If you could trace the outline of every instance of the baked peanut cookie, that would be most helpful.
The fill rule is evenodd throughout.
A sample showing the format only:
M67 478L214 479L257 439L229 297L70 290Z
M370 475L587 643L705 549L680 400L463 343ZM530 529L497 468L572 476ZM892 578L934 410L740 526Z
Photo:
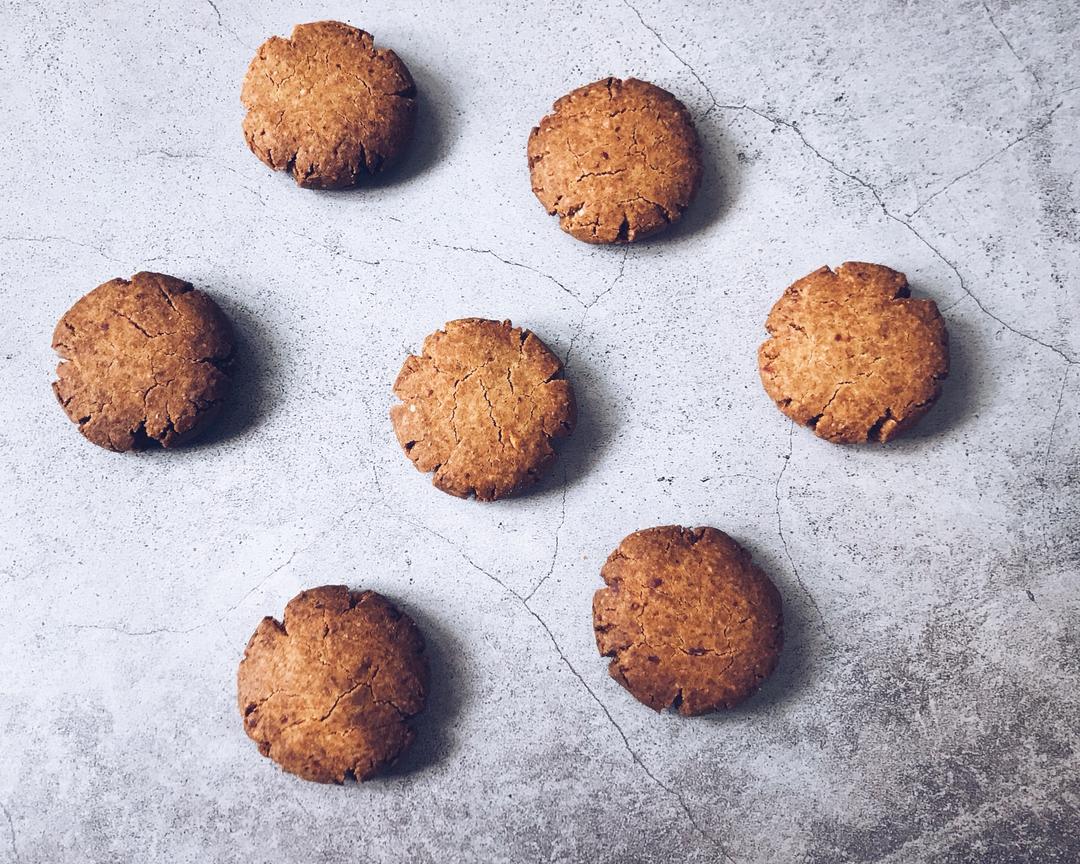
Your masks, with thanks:
M800 424L812 427L818 436L837 443L886 442L916 423L936 401L949 368L948 332L933 300L911 298L905 275L884 266L847 261L834 272L827 265L792 284L772 308L765 325L771 337L758 348L759 367L763 386L782 412Z
M505 497L533 484L555 458L552 441L572 433L576 419L576 405L571 384L560 377L564 366L542 341L527 330L512 327L511 323L474 318L452 321L425 339L421 355L407 357L394 385L394 392L402 401L391 408L390 415L399 443L420 472L434 471L433 485L451 495L489 500Z
M407 68L392 50L374 47L372 35L337 21L324 21L295 26L290 39L272 37L261 45L244 78L241 100L248 113L243 122L244 135L252 152L273 170L288 170L302 187L336 189L355 185L366 175L376 175L399 159L411 140L416 109L415 86Z
M422 637L414 622L375 591L353 592L345 586L325 586L301 592L287 604L282 623L271 617L263 618L250 640L238 669L238 702L247 735L281 768L306 780L341 784L348 776L363 781L392 764L415 738L407 721L425 708L428 669Z
M696 193L702 174L701 152L695 128L686 107L669 92L639 79L607 78L577 89L555 102L554 109L531 132L528 144L528 158L533 192L550 214L559 214L561 228L586 243L630 243L655 233L678 221Z
M780 594L766 575L752 562L750 554L722 531L707 527L691 529L667 525L638 531L625 538L605 562L600 574L608 587L596 591L593 602L593 621L599 653L612 658L608 672L638 700L658 711L671 706L688 716L734 706L752 694L776 666L782 647L782 614Z
M128 451L155 442L170 448L194 436L213 420L227 395L229 380L226 370L233 353L233 336L228 321L212 299L188 283L164 274L141 272L128 279L112 279L85 295L61 318L54 331L52 345L61 357L53 389L64 410L88 440L114 451Z

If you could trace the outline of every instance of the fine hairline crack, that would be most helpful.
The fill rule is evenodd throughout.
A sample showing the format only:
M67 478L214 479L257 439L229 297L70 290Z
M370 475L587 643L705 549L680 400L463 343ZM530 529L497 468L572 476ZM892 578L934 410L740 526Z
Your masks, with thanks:
M10 846L15 862L20 862L21 859L17 844L14 822L8 806L4 803L0 801L0 811L2 811L6 819L8 825Z
M577 340L584 327L585 322L592 309L616 287L623 277L630 248L629 244L623 246L623 251L618 272L609 286L584 305L584 309L577 325L570 338L565 356L564 369L569 370L572 356Z
M566 521L566 505L568 473L564 463L562 475L561 514L560 521L555 530L552 557L547 571L523 599L523 603L529 601L540 588L553 574L559 551L560 535Z
M967 285L957 266L906 220L896 215L888 208L880 194L871 184L854 174L845 170L823 154L809 142L797 124L746 104L736 105L721 104L707 83L694 67L675 51L653 26L648 23L637 9L627 0L622 0L623 4L635 14L639 21L678 62L688 70L710 99L710 105L703 116L718 108L726 110L749 112L777 126L783 126L796 134L804 146L833 170L870 192L875 201L885 216L903 226L912 234L953 272L963 293L971 299L980 311L1014 334L1055 353L1071 365L1080 361L1063 350L1009 324L985 306ZM1004 34L997 26L984 1L983 6L995 27L1015 56L1020 59ZM1042 127L1048 126L1054 111ZM1038 78L1028 69L1038 84ZM1041 130L1036 128L1031 134Z
M709 86L695 68L670 46L657 30L646 21L638 9L626 0L622 0L623 4L634 13L641 25L653 35L664 49L688 71L699 85L705 92L711 103L702 116L706 116L719 106L719 102Z
M20 242L38 244L48 244L54 242L59 242L91 250L103 258L114 263L123 264L120 260L110 255L103 249L92 244L75 240L61 236L47 235L35 237L31 236L16 236L7 235L0 237L0 241L7 242Z
M1031 77L1034 81L1039 90L1043 89L1042 81L1035 72L1020 56L1011 42L997 22L985 0L981 4L992 26L997 32L1015 59Z
M1066 388L1071 370L1071 366L1067 366L1064 373L1055 411L1052 422L1051 428L1049 433L1043 461L1044 467L1049 462L1055 433L1062 408Z
M543 278L555 285L562 291L571 297L575 302L584 307L586 305L577 294L563 283L544 271L524 263L505 258L493 250L453 245L433 240L430 245L454 251L485 255L492 257L506 265L526 270Z
M242 41L237 33L225 24L222 14L219 8L213 0L205 0L211 8L216 16L218 27L227 32L243 47L248 48L247 44Z
M807 601L814 611L824 635L831 642L832 636L827 626L822 612L816 600L805 584L791 554L787 541L784 529L781 508L780 485L791 459L793 450L794 420L789 422L789 433L788 452L783 458L783 463L777 477L774 489L776 507L775 509L778 534L785 553L798 585Z
M161 627L139 630L133 630L113 625L97 624L72 624L69 629L78 630L92 630L113 632L124 636L141 637L166 634L175 635L185 635L205 629L224 620L229 614L241 606L246 600L257 592L279 573L289 567L296 558L313 547L324 538L341 525L342 521L363 505L357 504L348 508L327 527L307 543L293 550L283 562L277 565L236 601L213 618L186 628L177 628Z
M556 654L569 671L599 708L604 716L616 731L631 759L653 783L672 797L697 832L720 852L727 861L734 863L722 843L705 830L681 794L654 774L632 747L628 737L602 700L577 670L563 651L550 628L544 620L532 607L529 602L535 590L527 595L521 594L495 575L480 565L450 539L425 525L402 516L383 501L384 507L391 517L420 530L440 540L455 552L475 570L497 585L520 605L545 633Z
M795 133L804 147L825 163L834 171L867 191L885 216L903 227L950 269L956 278L962 291L975 305L984 314L1012 333L1057 355L1070 365L1080 363L1080 359L1074 357L1062 349L1018 328L1004 320L986 306L966 283L956 264L947 257L908 221L892 212L877 189L867 181L841 167L815 147L806 137L797 123L776 116L766 111L744 104L718 104L721 110L748 112L777 127L783 127Z
M933 200L947 191L957 183L977 172L990 163L994 161L1014 147L1047 128L1052 122L1057 111L1063 106L1065 102L1059 102L1048 113L1046 117L1027 131L1012 140L1003 147L984 159L976 165L958 175L918 204L916 208L906 215L909 219L921 211Z

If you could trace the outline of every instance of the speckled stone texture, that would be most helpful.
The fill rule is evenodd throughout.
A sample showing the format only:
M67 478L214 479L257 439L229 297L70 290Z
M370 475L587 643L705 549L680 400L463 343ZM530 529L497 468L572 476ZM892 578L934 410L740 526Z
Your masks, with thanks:
M0 74L10 82L0 120L4 213L0 238L0 618L0 861L39 864L128 861L419 862L1073 862L1080 856L1080 227L1080 78L1075 61L1080 12L1075 2L680 4L633 0L611 4L385 4L214 2L86 4L54 0L7 5L0 34ZM431 656L431 693L415 745L388 777L346 788L304 784L257 755L237 716L233 676L254 623L304 588L328 582L380 591L419 623ZM605 556L630 531L656 524L717 525L746 547L783 593L786 639L778 670L750 701L717 717L658 716L611 681L594 645L589 606ZM881 261L908 275L914 296L935 299L950 329L951 371L938 404L909 435L875 448L835 447L782 417L760 386L756 357L769 307L792 278L844 260ZM235 401L204 441L178 450L112 455L77 436L52 396L52 326L87 287L141 269L168 272L212 294L236 326ZM399 453L387 413L400 360L445 321L476 315L525 323L566 362L581 419L548 480L523 497L487 505L443 495ZM265 37L318 18L339 18L374 33L406 62L421 94L414 147L396 171L357 193L314 193L268 171L246 149L237 94L250 57ZM530 128L569 88L608 75L645 77L686 102L703 142L704 184L682 222L657 240L620 248L593 248L559 232L532 195L524 151Z

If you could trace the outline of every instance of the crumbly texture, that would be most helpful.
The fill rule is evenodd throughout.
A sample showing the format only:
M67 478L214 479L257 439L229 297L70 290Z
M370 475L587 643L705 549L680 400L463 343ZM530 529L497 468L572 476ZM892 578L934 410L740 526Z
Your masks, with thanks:
M87 439L116 452L138 449L154 442L169 448L192 438L217 416L230 384L226 370L233 353L233 335L227 319L211 298L188 283L164 274L141 272L128 279L112 279L85 295L61 318L54 331L52 346L61 357L53 389L61 405Z
M658 711L673 706L683 715L695 715L733 706L747 698L775 668L782 648L782 602L776 587L752 561L748 551L717 529L664 526L638 531L625 538L607 560L600 573L607 586L594 594L593 617L597 645L601 654L610 657L609 674L640 701Z
M759 367L763 386L782 412L800 424L812 427L818 436L837 443L886 442L916 423L936 401L949 368L948 332L933 300L911 298L905 275L884 266L847 261L834 271L825 266L792 284L772 308L765 325L771 337L759 347Z
M475 318L452 321L426 339L420 356L408 356L394 384L394 392L402 401L389 412L399 443L420 472L434 471L433 485L454 496L494 500L532 486L555 457L551 441L571 434L577 417L572 385L561 377L563 365L541 340L527 330L512 327L512 323Z
M238 670L238 702L246 732L260 750L287 771L309 781L340 784L348 778L366 780L391 765L415 738L407 721L424 709L428 683L428 669L422 636L413 621L374 591L352 592L345 586L325 586L301 592L287 604L282 623L271 617L263 618L249 642Z
M573 236L589 243L630 243L655 233L678 221L696 193L702 174L701 150L693 123L684 105L669 92L641 80L607 78L578 89L559 99L530 135L527 152L533 192L550 214L558 214L561 227Z
M416 109L415 86L407 68L392 50L374 47L372 35L338 21L325 21L295 26L289 40L274 36L261 45L244 78L241 100L247 112L242 125L249 148L270 168L289 171L300 186L324 189L346 188L355 185L366 175L376 175L399 159L411 139Z

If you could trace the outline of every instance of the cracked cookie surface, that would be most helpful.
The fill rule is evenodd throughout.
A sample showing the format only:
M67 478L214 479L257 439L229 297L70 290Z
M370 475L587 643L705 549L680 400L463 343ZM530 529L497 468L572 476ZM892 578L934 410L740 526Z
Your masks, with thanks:
M375 48L371 34L340 22L326 21L296 25L289 40L274 36L261 45L246 74L240 100L248 112L243 121L244 136L253 154L274 170L288 170L300 186L332 190L356 185L366 175L376 175L399 159L411 139L416 109L415 85L404 63L389 49Z
M474 494L479 500L493 500L513 494L535 483L555 457L552 441L572 433L576 420L576 405L572 385L561 377L563 365L541 340L530 332L509 323L475 318L452 321L425 339L421 355L408 356L392 389L402 401L389 411L399 443L420 472L434 471L433 482L438 489L462 498Z
M775 668L782 646L782 600L772 581L752 562L750 553L718 529L663 526L638 531L625 538L605 563L600 573L607 587L594 593L593 618L597 645L601 655L610 657L609 674L640 701L658 711L675 706L682 715L696 715L736 705L752 694Z
M549 213L559 215L561 228L576 238L591 243L633 242L662 230L679 220L698 189L702 172L700 145L688 110L670 92L638 79L607 78L577 89L556 101L552 110L529 135L528 160L533 191Z
M271 617L263 618L250 640L238 669L238 703L246 732L261 752L287 771L309 781L340 784L350 777L363 781L385 769L413 742L414 734L407 721L425 708L429 672L422 637L415 623L379 593L350 591L346 586L325 586L301 592L287 604L282 623Z
M114 451L136 450L154 441L168 448L194 436L216 417L228 391L229 377L224 370L233 355L233 334L226 318L211 298L184 281L162 274L141 271L128 280L117 278L103 284L86 294L60 319L54 331L52 345L61 358L53 388L61 406L87 439Z
M948 332L933 300L911 298L905 275L882 265L846 261L835 272L826 266L793 283L773 306L765 325L771 337L758 348L759 369L764 387L781 411L802 425L812 427L819 437L838 443L886 442L915 424L936 401L949 368Z

